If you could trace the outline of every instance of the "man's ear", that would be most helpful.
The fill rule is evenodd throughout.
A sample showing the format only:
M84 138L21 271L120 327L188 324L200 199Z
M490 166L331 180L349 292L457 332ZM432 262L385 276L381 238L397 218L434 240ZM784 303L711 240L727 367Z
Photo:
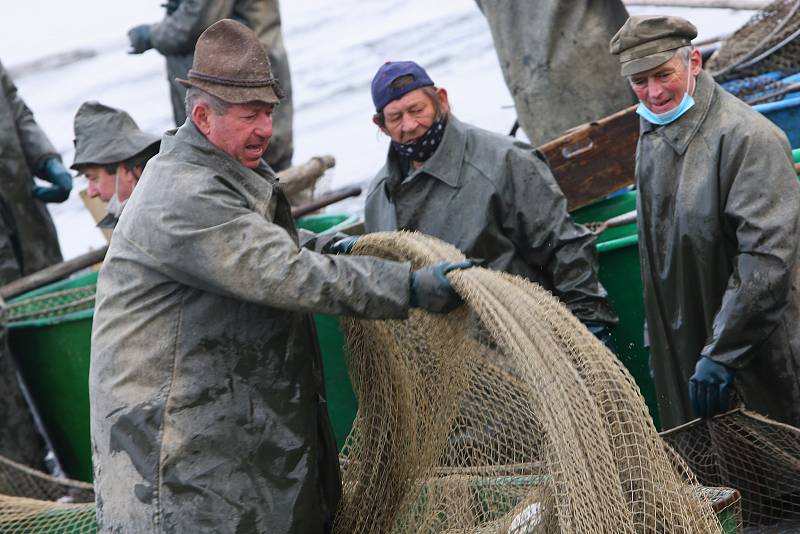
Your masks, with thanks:
M377 113L372 116L372 121L385 135L389 136L388 132L384 126L382 126L381 122L379 119L379 114Z
M191 117L194 124L203 135L208 136L211 129L209 113L210 115L210 110L208 106L204 104L196 104L192 109Z
M446 115L449 111L449 106L448 95L446 89L440 87L436 89L436 93L439 99L442 111Z

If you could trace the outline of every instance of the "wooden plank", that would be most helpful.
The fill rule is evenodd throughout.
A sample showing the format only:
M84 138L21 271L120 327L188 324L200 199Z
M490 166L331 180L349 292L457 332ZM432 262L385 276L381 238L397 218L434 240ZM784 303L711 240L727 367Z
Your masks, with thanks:
M78 193L86 208L90 213L96 224L107 214L107 204L98 198L93 198L88 196L87 190L84 189ZM98 228L103 234L106 239L106 242L110 242L112 231L110 228Z
M539 148L547 159L556 180L567 198L569 212L580 208L634 183L635 161L635 154L639 133L639 116L635 113L636 105L602 119L573 128L557 139L547 143Z

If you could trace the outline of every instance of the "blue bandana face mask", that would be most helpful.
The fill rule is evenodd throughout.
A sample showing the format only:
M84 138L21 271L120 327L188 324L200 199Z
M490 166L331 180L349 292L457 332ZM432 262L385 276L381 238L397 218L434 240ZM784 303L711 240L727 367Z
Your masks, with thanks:
M695 103L693 96L689 94L687 84L687 89L679 105L672 109L663 113L655 113L648 108L641 100L635 112L649 122L658 125L665 125L675 121L693 107ZM691 70L689 70L689 77L691 82Z
M403 144L391 141L392 148L402 157L414 161L425 161L431 157L440 144L445 131L446 121L446 116L433 122L427 131L422 136L412 143L407 144Z

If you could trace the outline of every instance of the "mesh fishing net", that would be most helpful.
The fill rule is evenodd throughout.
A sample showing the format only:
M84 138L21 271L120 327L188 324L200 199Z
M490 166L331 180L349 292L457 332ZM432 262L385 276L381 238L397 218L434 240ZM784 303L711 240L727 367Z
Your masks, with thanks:
M335 520L337 533L381 532L464 533L500 532L629 533L638 532L733 532L740 522L736 492L701 488L686 464L657 435L640 392L627 370L561 303L542 288L517 277L476 267L447 275L466 304L444 317L413 310L408 321L343 320L350 352L349 366L360 409L343 451L343 498ZM464 257L454 247L420 234L386 233L366 235L356 243L355 253L409 261L416 267Z
M737 78L748 77L774 71L780 71L787 74L800 70L800 42L796 39L800 34L800 0L776 0L758 12L742 27L724 41L720 47L706 63L706 69L719 81L725 81Z
M94 496L92 485L84 482L54 478L0 456L0 534L88 534L96 532Z
M42 295L21 299L6 305L7 318L9 322L17 322L61 316L78 311L92 309L95 301L96 285L90 285L49 292Z
M703 484L736 487L741 493L744 525L752 532L789 533L800 532L800 429L773 421L746 410L739 409L709 420L699 420L665 432L662 436L687 461L697 477Z

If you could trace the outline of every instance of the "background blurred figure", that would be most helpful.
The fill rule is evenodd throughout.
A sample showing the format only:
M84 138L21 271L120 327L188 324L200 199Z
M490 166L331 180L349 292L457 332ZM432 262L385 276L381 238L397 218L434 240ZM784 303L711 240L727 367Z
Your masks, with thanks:
M62 202L67 199L72 187L72 177L61 161L59 154L34 119L33 114L18 94L16 86L0 62L0 172L0 285L62 261L62 257L54 224L44 202ZM37 186L33 179L35 175L54 185L48 186Z
M475 0L488 21L504 78L514 101L520 126L535 147L556 138L568 129L611 114L636 103L631 91L617 73L618 63L606 53L607 43L629 16L621 0L541 0L536 2L508 0Z
M276 172L291 166L293 151L293 113L290 71L282 35L278 0L169 0L165 5L167 13L161 22L136 26L128 32L131 45L131 53L142 53L153 48L165 56L175 122L178 127L186 121L185 100L186 88L176 82L176 78L185 79L192 64L196 40L203 31L217 21L227 18L235 19L252 29L266 48L273 72L279 83L284 97L275 109L273 116L273 137L264 159Z

